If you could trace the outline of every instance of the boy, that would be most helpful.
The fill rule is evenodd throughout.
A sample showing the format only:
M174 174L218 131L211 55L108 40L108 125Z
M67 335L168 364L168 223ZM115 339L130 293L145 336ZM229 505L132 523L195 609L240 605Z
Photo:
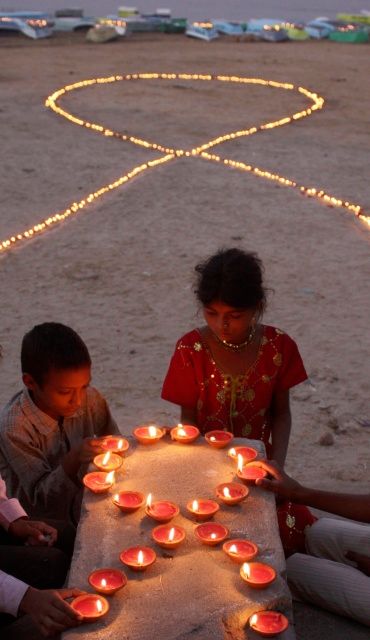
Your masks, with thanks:
M22 378L26 388L13 397L0 414L0 473L6 481L9 494L18 498L30 515L69 520L78 523L82 494L81 478L91 460L98 451L93 438L120 432L111 416L106 402L96 389L90 387L91 373L91 360L87 347L77 333L63 324L50 322L37 325L23 337L21 352Z

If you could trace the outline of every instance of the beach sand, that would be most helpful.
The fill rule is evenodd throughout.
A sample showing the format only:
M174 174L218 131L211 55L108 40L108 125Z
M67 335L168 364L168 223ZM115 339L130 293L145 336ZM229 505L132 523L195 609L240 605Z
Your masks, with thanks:
M83 335L93 358L93 383L106 395L123 434L144 421L168 425L178 420L178 409L160 400L161 383L178 336L203 322L192 294L194 264L223 246L237 246L258 252L265 265L267 286L271 289L265 321L283 329L297 340L310 380L292 391L293 426L286 469L300 480L318 487L349 491L368 491L370 478L369 342L370 256L370 228L349 212L327 207L290 189L200 158L182 158L152 170L96 201L89 208L48 232L1 257L0 404L20 388L19 350L23 334L36 323L53 320L67 323ZM260 133L215 148L216 153L270 170L356 203L370 211L368 109L370 94L368 79L368 46L340 44L328 41L284 44L235 42L222 39L210 44L181 37L145 33L104 45L87 44L82 35L73 34L36 42L15 36L0 39L1 214L0 240L22 231L159 154L73 125L43 107L44 98L60 87L87 78L139 72L178 72L224 74L271 79L309 88L326 98L325 109L292 125ZM222 133L250 127L305 108L309 101L296 93L258 86L175 82L129 82L91 87L67 96L61 104L77 115L119 131L187 150ZM319 443L323 435L333 443L325 447Z

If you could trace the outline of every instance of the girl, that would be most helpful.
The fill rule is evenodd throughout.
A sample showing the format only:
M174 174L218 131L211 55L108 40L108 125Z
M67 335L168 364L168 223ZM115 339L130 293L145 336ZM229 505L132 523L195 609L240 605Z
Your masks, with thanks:
M267 457L275 459L282 467L285 461L291 426L289 389L308 378L296 344L289 336L279 329L262 323L262 316L266 303L266 291L263 284L262 263L254 253L248 253L236 248L220 251L196 267L197 276L196 297L202 306L206 325L184 335L177 343L162 389L162 398L181 406L181 422L196 425L203 434L214 429L230 430L235 436L262 440L266 447ZM298 507L294 512L285 504L279 515L280 526L284 522L289 530L281 533L286 550L292 545L293 529L297 524L297 533L302 533L305 524L312 524L314 519L305 507Z

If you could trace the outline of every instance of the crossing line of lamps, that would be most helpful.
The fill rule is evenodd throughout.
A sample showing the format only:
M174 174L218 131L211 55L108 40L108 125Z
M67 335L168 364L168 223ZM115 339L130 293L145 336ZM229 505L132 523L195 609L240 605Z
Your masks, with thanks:
M296 189L302 194L316 199L331 207L342 208L353 214L370 226L370 218L360 205L338 198L327 193L322 189L300 185L294 180L248 164L209 153L210 149L225 142L254 134L263 131L286 125L309 116L314 112L323 108L324 100L321 96L303 87L297 87L290 83L284 83L258 78L249 78L236 76L178 73L140 73L88 79L67 85L51 94L45 101L45 106L74 124L84 127L107 137L114 137L126 142L165 154L135 167L114 181L90 193L81 200L73 202L63 211L53 214L26 230L0 242L0 255L14 246L28 240L77 213L105 194L121 186L146 171L180 157L199 157L205 160L222 164L238 170L251 173L258 177L273 181L280 185ZM123 81L137 81L139 80L150 80L215 81L227 83L252 84L298 92L313 102L309 107L277 120L219 136L199 146L189 150L172 148L134 136L126 135L96 123L82 119L59 106L59 100L69 92L95 85L106 84Z

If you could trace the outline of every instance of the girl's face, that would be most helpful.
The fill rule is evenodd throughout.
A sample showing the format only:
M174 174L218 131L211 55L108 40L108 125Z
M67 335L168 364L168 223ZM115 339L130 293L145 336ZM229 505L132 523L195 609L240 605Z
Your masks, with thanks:
M252 323L253 316L255 315L255 310L251 309L242 309L229 306L220 301L214 301L203 308L204 317L208 326L215 335L221 340L235 344L239 344L243 342L247 339Z

